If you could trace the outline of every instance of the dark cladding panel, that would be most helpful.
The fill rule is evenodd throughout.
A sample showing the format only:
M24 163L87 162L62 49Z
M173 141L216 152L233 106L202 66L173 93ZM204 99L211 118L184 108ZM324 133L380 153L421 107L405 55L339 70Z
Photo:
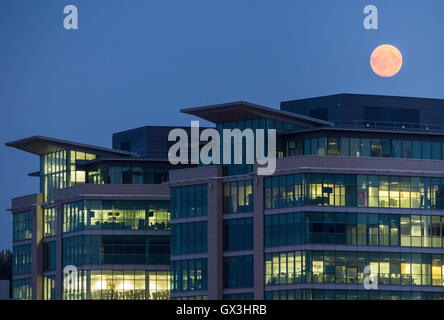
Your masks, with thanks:
M148 127L141 127L125 131L114 133L112 137L112 141L113 149L128 151L138 153L136 154L142 155L146 154L147 148L147 143Z
M371 95L349 94L339 94L314 98L296 100L281 102L281 110L308 116L317 117L330 121L340 120L373 121L379 121L405 123L417 123L433 125L442 125L444 122L444 100L406 97ZM327 115L324 109L328 109Z

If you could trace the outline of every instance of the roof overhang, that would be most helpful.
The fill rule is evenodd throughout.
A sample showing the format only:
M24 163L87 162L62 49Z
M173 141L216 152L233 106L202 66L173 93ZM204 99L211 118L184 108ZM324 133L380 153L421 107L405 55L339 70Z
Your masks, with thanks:
M33 177L40 177L40 171L36 171L34 172L28 173L28 176Z
M199 117L206 120L217 124L231 122L256 119L261 118L271 118L292 123L298 125L310 127L321 126L333 126L331 122L293 113L262 106L244 101L240 101L238 102L234 102L201 107L181 109L181 112Z
M63 140L40 136L31 137L6 143L5 146L13 147L37 155L41 155L55 152L68 149L90 153L98 155L111 156L130 156L135 154L129 152L100 147L69 141Z

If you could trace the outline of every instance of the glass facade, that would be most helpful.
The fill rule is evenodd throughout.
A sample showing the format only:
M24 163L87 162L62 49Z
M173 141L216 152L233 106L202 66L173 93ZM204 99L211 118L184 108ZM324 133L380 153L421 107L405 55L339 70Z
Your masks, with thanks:
M32 235L32 212L33 211L29 210L28 211L13 213L13 241L18 241L31 239Z
M444 178L393 176L359 175L325 174L311 173L307 174L300 174L270 177L265 178L265 209L302 206L340 206L383 208L432 209L444 209Z
M252 180L245 180L243 181L237 181L224 183L224 213L232 213L249 212L253 211L253 193Z
M17 275L22 274L29 273L31 272L32 260L32 248L31 244L26 244L28 245L14 246L13 249L13 275Z
M68 155L66 150L60 151L43 155L40 157L41 161L40 170L40 192L44 194L44 202L48 202L54 200L55 196L56 190L60 189L65 188L69 185L68 180L68 166L67 157Z
M241 293L239 294L227 294L223 295L223 299L226 300L253 300L254 296L254 294L252 293Z
M365 266L370 266L371 272L378 276L378 285L426 286L444 286L444 254L417 253L381 252L327 251L294 251L288 252L269 253L265 255L265 285L282 284L307 283L342 284L362 284L368 273L364 273Z
M77 272L73 282L69 288L63 288L63 300L144 300L148 299L153 300L162 300L169 299L170 293L170 277L168 271L123 270L110 270L105 269L101 270L81 270Z
M246 256L241 256L225 257L223 260L223 284L224 288L244 288L253 286L253 276L254 272L253 265L253 255Z
M253 249L253 218L242 218L240 219L229 219L223 221L223 250L229 251L242 250L246 250Z
M200 222L183 223L177 224L172 224L171 235L171 254L177 255L186 254L207 252L207 221L202 221Z
M169 168L135 167L128 167L111 166L100 168L94 171L88 171L88 183L97 184L160 184L168 181L169 176L168 172Z
M265 254L265 284L269 285L286 284L301 283L305 282L306 256L304 251L295 251L293 252L285 252L269 253Z
M69 154L68 165L69 163L69 185L72 186L79 184L82 184L86 182L85 171L80 170L76 170L76 161L81 160L92 160L96 159L96 155L83 152L76 151L70 150L68 154Z
M172 218L180 218L202 216L206 216L208 209L208 184L195 185L176 187L170 189L171 208ZM203 291L207 290L207 258L201 258L197 259L172 260L170 265L171 275L171 288L173 292L190 291ZM178 223L172 224L171 232L172 250L172 254L177 255L195 253L205 253L208 249L207 221L195 221L197 222ZM203 299L203 295L199 295L192 298Z
M324 156L368 157L406 158L411 159L438 160L444 160L444 142L438 141L402 140L383 138L349 137L327 137L326 136L303 139L293 139L285 142L287 156L307 155Z
M57 235L56 234L56 224L57 226L56 217L56 208L54 207L52 208L47 208L43 209L44 217L44 237L53 236Z
M87 229L109 229L132 230L161 230L165 231L170 229L170 222L169 201L130 201L108 200L85 200L63 204L63 232L69 232Z
M43 245L43 270L44 272L49 271L55 271L56 267L56 241L51 241L49 242L44 242Z
M43 281L42 279L43 285L43 294L42 296L43 300L55 300L56 296L55 289L55 275L50 276L44 277L43 276Z
M198 216L202 216L207 215L207 207L208 209L207 200L207 184L196 185L171 188L170 194L171 212L172 218L177 218Z
M55 200L56 190L84 183L86 182L84 171L77 171L75 165L77 160L92 160L96 158L96 155L72 150L63 150L43 155L40 158L40 192L44 194L44 203Z
M208 283L207 280L207 261L206 257L201 259L175 260L171 261L171 285L172 291L178 292L183 291L196 291L207 290Z
M223 298L229 300L253 299L254 271L254 222L257 214L264 214L265 259L259 263L265 266L265 299L331 299L344 300L367 299L397 300L408 299L444 299L444 252L444 221L439 210L444 210L444 178L411 176L316 173L289 174L264 177L264 212L254 212L252 166L245 163L246 145L242 140L244 163L223 166L223 176L241 175L233 178L224 177L222 194L218 194L217 205L221 204L217 223L222 223L222 252L217 253L223 288L226 293ZM43 221L42 259L37 269L43 271L42 284L37 295L45 300L55 300L56 242L53 237L62 234L62 266L73 265L79 267L70 286L62 289L63 298L68 300L91 299L170 299L170 290L181 299L200 300L207 299L208 281L208 222L215 217L208 217L208 183L170 187L170 201L108 200L82 200L62 204L62 230L57 230L57 214L54 202L57 190L85 183L100 184L160 184L168 181L169 166L163 163L157 166L140 161L98 162L98 167L85 171L76 169L76 161L95 160L97 155L66 149L40 156L40 189L44 196ZM366 132L342 133L349 136L314 136L325 134L311 131L298 138L280 135L277 142L277 157L292 156L328 156L444 160L444 142L436 135L411 140L380 137L365 137ZM13 247L13 294L15 299L31 299L32 279L27 278L32 271L32 244L21 244ZM223 129L275 129L279 132L301 130L301 126L268 118L263 118L215 125L220 134ZM33 211L13 213L13 238L14 242L32 239ZM355 290L369 274L363 272L368 265L377 276L381 290ZM312 284L336 284L345 286L313 286L320 289L308 289ZM279 290L296 283L304 286L289 286L295 290ZM425 210L377 210L373 209L429 209ZM172 232L134 232L147 230ZM230 156L234 163L234 146Z
M31 300L32 298L32 278L24 278L22 279L17 279L12 281L12 291L13 299L18 300Z
M114 235L103 235L99 236L76 236L63 239L63 265L74 265L76 266L88 264L133 264L168 265L169 261L170 245L169 236L160 236L156 235L142 236L130 235L132 236Z
M190 301L199 300L208 300L208 296L206 295L192 295L194 296L190 296L176 297L171 299L174 300L192 300Z
M294 213L265 215L265 247L305 244L336 244L340 245L414 247L442 248L444 244L443 238L444 226L444 216L414 215L351 213L339 213L298 212Z
M317 289L298 289L294 290L285 290L267 291L265 294L265 300L444 300L444 292L432 292L410 291L401 291L363 290L337 290L331 289L327 290Z
M256 141L256 129L264 129L265 141L265 152L268 153L267 144L268 140L267 129L276 129L277 132L286 131L292 131L301 129L301 126L291 123L269 118L257 118L259 119L245 120L234 122L229 122L221 124L216 124L216 129L222 138L223 136L223 129L238 129L242 131L246 129L252 129ZM228 176L231 175L238 175L245 174L252 172L253 166L252 164L246 164L246 143L244 138L242 144L242 154L243 160L242 164L234 164L234 142L231 143L231 165L224 165L224 175ZM281 155L277 147L277 157L283 156L283 152ZM223 147L221 142L221 158L223 155Z
M306 240L306 225L305 212L299 213L265 215L264 227L265 233L265 246L267 247L284 246L289 245L304 244Z

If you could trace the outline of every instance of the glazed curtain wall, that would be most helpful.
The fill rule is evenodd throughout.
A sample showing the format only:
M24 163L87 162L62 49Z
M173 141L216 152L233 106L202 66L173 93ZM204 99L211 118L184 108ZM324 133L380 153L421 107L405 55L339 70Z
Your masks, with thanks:
M172 218L177 218L199 216L203 216L207 215L207 184L202 184L198 185L195 185L179 187L173 187L170 192L171 214Z
M252 293L243 293L239 294L227 294L223 295L223 300L253 300L254 296L254 294Z
M19 241L24 240L31 239L32 235L32 211L30 210L28 211L21 212L15 213L13 213L13 241Z
M341 137L318 137L316 138L291 140L286 142L286 156L306 155L325 156L367 157L407 158L411 159L444 160L444 142L435 141L398 140L381 138L377 139Z
M253 267L253 258L252 254L247 256L241 256L225 257L223 260L223 282L224 288L243 288L252 287L253 285L254 270Z
M44 237L53 236L57 235L56 234L56 208L54 207L52 208L47 208L43 209L44 215Z
M188 296L177 297L170 299L173 300L193 300L191 301L197 300L201 301L202 300L208 300L208 296L206 295L196 295L190 296L186 295Z
M170 247L169 236L122 236L114 235L112 236L78 236L63 239L63 265L73 265L77 266L91 264L138 264L169 265L169 259Z
M237 181L224 183L224 213L233 213L248 212L253 211L253 193L252 180L245 180L243 181Z
M195 259L181 260L171 261L171 279L172 291L180 292L183 291L196 291L207 290L208 283L207 280L207 261L206 257L201 259Z
M265 293L265 299L268 300L444 300L444 292L432 292L410 291L401 291L363 290L333 290L311 289L297 289L295 290L287 290L269 291Z
M95 184L160 184L168 181L168 168L135 167L128 167L110 166L97 169L96 171L88 171L88 178L87 176L88 183Z
M44 242L43 245L43 271L55 271L56 269L56 241L51 241L49 242Z
M294 251L288 252L269 253L265 255L265 285L284 284L308 283L351 284L363 284L364 279L370 274L364 274L364 268L369 265L372 273L378 275L378 285L433 286L444 286L444 255L440 254L390 253L384 252L352 252L330 251Z
M78 271L70 288L63 288L63 300L121 300L125 299L134 300L143 300L147 299L154 300L162 300L169 299L170 293L170 280L169 271L121 270L98 270Z
M253 249L253 218L243 218L239 219L228 219L223 221L223 250L227 251L246 250Z
M40 158L40 192L44 194L44 202L53 201L55 197L56 190L60 189L65 188L69 185L68 180L68 159L67 159L69 152L64 150L60 151L43 155Z
M76 160L92 160L96 158L96 155L72 150L63 150L43 155L40 158L40 192L44 194L44 203L55 200L56 190L84 183L86 182L85 175L85 171L76 171Z
M366 175L319 174L314 173L301 174L278 176L265 178L265 209L304 206L337 206L387 208L401 208L444 209L444 179L425 177L410 177Z
M32 298L32 278L25 278L21 279L13 280L12 283L13 299L16 300L31 300Z
M419 215L375 214L337 213L301 212L297 213L265 215L265 247L271 247L304 244L328 244L349 245L370 246L423 247L444 248L443 238L444 232L444 217L439 216Z
M43 300L54 300L56 299L55 286L55 275L52 276L44 277L43 278Z
M267 142L268 140L267 129L275 129L279 132L286 131L294 131L302 128L301 126L287 122L269 118L258 118L260 119L244 120L233 122L229 122L221 124L217 124L216 127L221 137L223 136L223 129L238 129L242 131L246 129L252 129L255 137L256 135L256 129L265 129L265 152L269 151L268 150ZM231 162L232 164L224 166L224 174L225 176L246 174L253 171L253 165L245 163L245 151L246 147L244 138L242 142L243 154L243 164L234 164L234 145L232 140L231 149ZM223 149L221 145L221 156L223 156ZM278 157L281 157L278 150L277 151Z
M207 252L207 221L201 221L203 222L198 222L175 224L172 225L171 234L171 254L177 255L186 254Z
M25 273L29 273L31 272L32 260L32 248L31 244L27 244L27 245L18 246L14 246L13 249L13 275L23 274Z
M132 230L170 230L170 222L169 201L135 201L101 200L87 200L74 202L63 204L63 232L69 232L87 229L109 229Z

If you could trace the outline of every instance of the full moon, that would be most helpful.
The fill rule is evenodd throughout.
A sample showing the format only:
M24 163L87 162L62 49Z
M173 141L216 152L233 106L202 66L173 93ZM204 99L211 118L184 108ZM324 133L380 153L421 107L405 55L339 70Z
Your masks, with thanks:
M376 74L382 77L391 77L397 74L400 70L402 66L403 62L403 58L401 52L397 48L393 46L388 44L383 44L385 45L378 46L373 52L370 59L370 63L371 67Z

